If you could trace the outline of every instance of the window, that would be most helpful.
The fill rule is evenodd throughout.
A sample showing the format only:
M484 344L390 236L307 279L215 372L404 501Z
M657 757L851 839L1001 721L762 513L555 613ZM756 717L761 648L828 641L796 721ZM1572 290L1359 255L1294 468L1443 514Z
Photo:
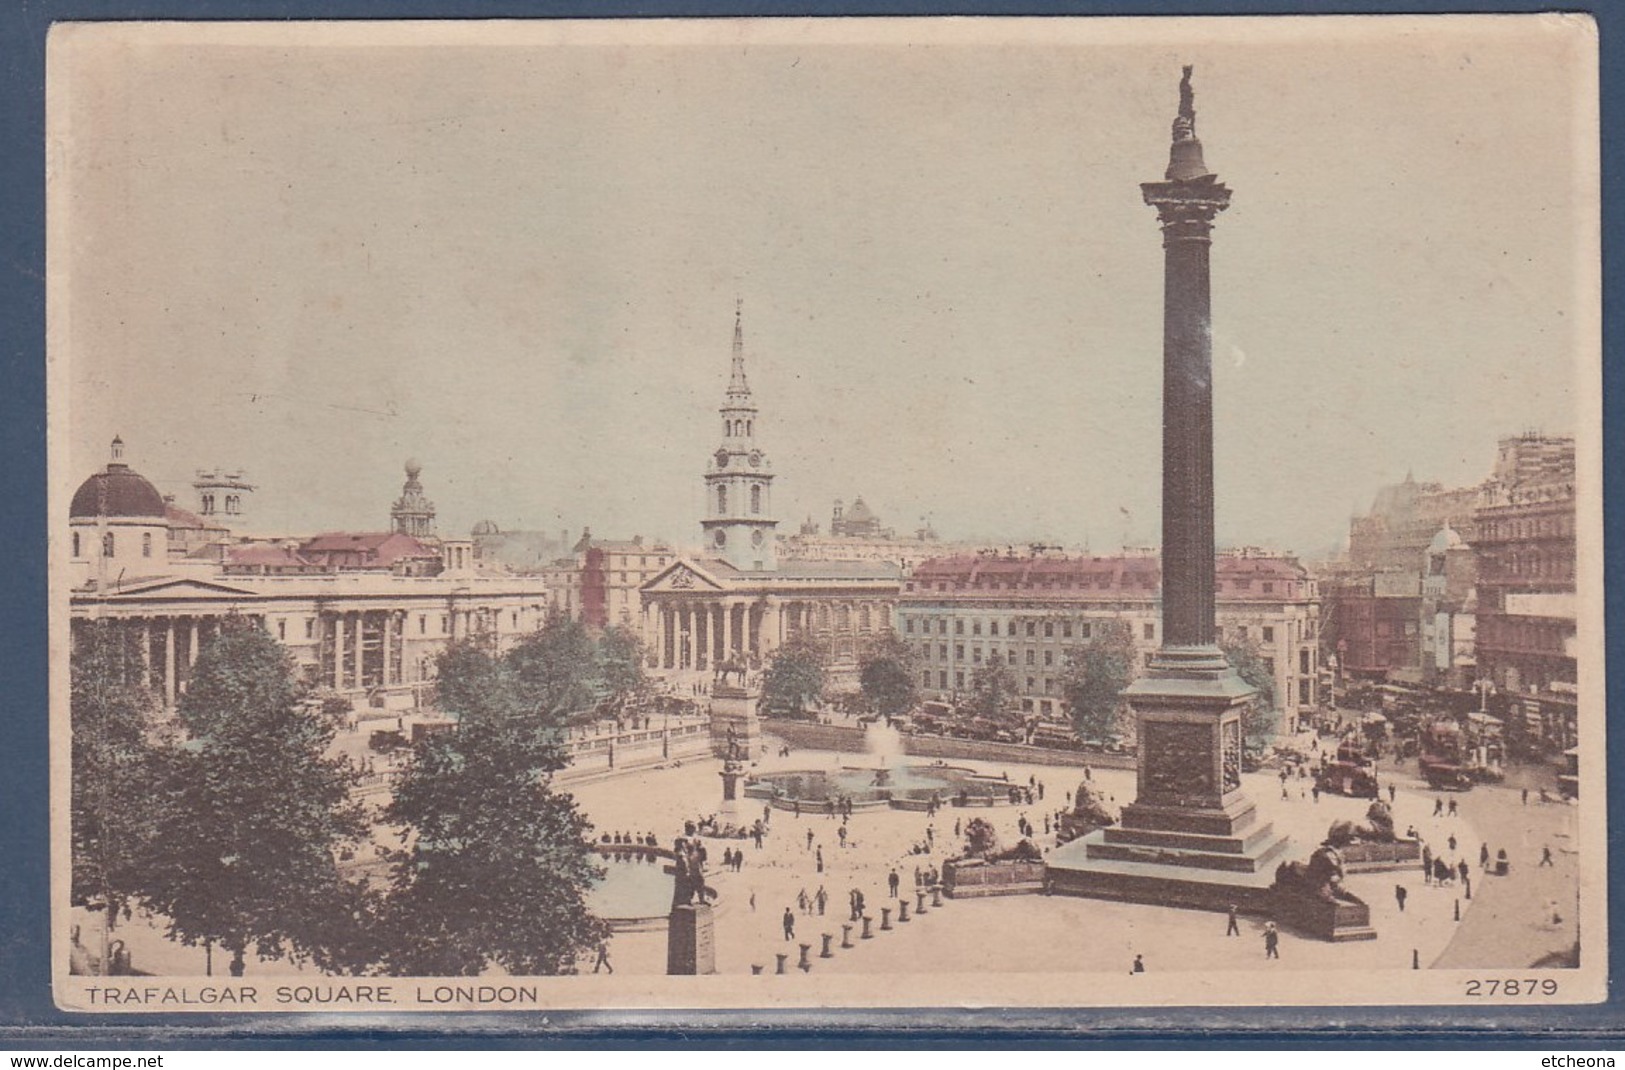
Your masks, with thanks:
M310 639L314 638L315 628L315 621L312 617L305 620L305 638Z
M1081 638L1087 639L1091 638L1092 627L1091 623L1084 622L1079 624L1079 634Z
M954 650L955 659L962 661L964 658L964 648L962 644L956 644Z
M278 638L280 640L286 640L286 620L278 620L277 624Z
M921 686L924 688L929 689L931 685L931 672L928 670L922 672Z
M947 644L939 644L939 658L942 660L947 660L948 656L948 648Z
M1028 637L1034 637L1036 634L1036 624L1032 620L1025 623L1025 635Z
M1236 631L1238 639L1245 642L1248 638L1248 629L1246 625L1242 625L1237 627Z
M913 634L915 630L915 624L914 619L910 618L905 621L905 632L908 634Z
M1026 690L1030 692L1034 690L1036 682L1034 677L1027 677L1025 680L1025 684Z
M761 511L761 486L758 484L752 484L750 498L751 514L759 514Z
M995 620L989 623L989 634L992 636L997 636L1000 634L999 629L999 622Z
M1262 626L1261 630L1263 643L1273 643L1275 638L1273 626Z
M1274 593L1274 582L1262 582L1262 589L1265 594Z
M1299 682L1299 705L1304 706L1312 705L1310 681L1306 679Z
M1051 648L1044 651L1044 664L1047 668L1053 666L1054 662L1054 652Z
M1299 657L1299 672L1303 675L1308 675L1311 671L1311 653L1309 649L1305 648L1300 650Z
M440 621L440 633L445 634L449 631L450 623L449 615L442 614Z
M426 634L426 615L420 614L418 618L419 628L420 634Z
M1143 637L1147 640L1155 640L1155 623L1145 623L1143 626Z
M517 629L519 622L519 615L517 611L511 612L511 622L513 627Z
M1036 664L1036 651L1029 649L1025 652L1025 661L1028 666L1032 666Z
M1044 638L1052 638L1054 635L1054 626L1053 622L1045 622L1044 627Z
M719 485L717 489L717 509L718 515L725 515L727 511L727 487L724 485Z
M972 626L972 634L978 636L982 635L982 625L980 621L975 621Z
M150 558L152 555L152 535L149 531L142 534L142 556Z
M944 635L947 633L947 621L943 619L938 619L938 635Z
M1044 683L1044 692L1048 693L1054 690L1053 678L1044 678L1043 685Z
M965 686L964 673L958 670L955 674L955 684L956 688L962 688Z
M108 532L103 534L102 543L102 554L105 558L114 556L115 550L115 540L113 532Z
M939 689L946 690L948 685L947 680L947 672L944 670L939 670L938 677L939 680L938 685Z
M973 658L973 662L977 664L981 663L983 659L983 649L980 647L976 647L972 649Z
M1062 623L1062 636L1069 639L1073 637L1073 624L1069 621Z
M964 621L956 619L954 623L954 630L956 635L964 635Z
M924 660L929 660L931 656L931 645L928 643L923 643L921 649L921 655Z
M71 550L72 556L76 558L81 556L81 538L79 532L73 532L71 536Z

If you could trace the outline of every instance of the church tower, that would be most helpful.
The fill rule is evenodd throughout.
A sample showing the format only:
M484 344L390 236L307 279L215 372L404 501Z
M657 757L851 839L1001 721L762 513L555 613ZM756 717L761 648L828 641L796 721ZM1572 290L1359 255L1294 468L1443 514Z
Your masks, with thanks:
M704 478L706 498L705 516L701 521L705 552L744 571L771 571L776 569L775 528L770 499L773 474L769 461L753 440L757 413L746 377L742 338L742 302L737 304L730 378L720 413L722 428L721 445L710 458Z
M420 481L421 467L415 460L408 459L405 464L406 481L403 485L401 497L396 500L391 509L391 531L419 538L436 536L435 524L436 512L433 503L426 498Z

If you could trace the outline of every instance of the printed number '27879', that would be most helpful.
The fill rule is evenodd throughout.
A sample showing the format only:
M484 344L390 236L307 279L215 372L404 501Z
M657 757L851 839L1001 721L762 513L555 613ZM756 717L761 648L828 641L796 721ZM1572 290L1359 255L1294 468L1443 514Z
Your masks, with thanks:
M1518 997L1554 996L1558 993L1559 984L1557 980L1550 978L1541 979L1529 978L1525 979L1509 978L1505 979L1470 980L1466 981L1465 995L1469 997L1495 996Z

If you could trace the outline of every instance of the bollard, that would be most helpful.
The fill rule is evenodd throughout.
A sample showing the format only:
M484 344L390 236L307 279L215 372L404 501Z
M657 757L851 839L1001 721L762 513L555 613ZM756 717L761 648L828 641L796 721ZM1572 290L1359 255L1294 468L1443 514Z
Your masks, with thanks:
M916 892L917 900L916 910L915 911L916 915L922 914L927 912L926 902L925 904L926 893L922 890Z
M881 908L882 921L881 926L881 931L890 931L893 927L891 923L891 908Z
M862 930L859 938L866 940L873 938L872 925L872 917L865 914L862 918Z
M819 957L827 959L833 957L832 943L833 941L833 935L829 933L821 933L822 943L822 948Z
M842 940L841 947L848 950L854 946L851 942L851 933L853 927L849 924L842 924Z
M1460 898L1454 901L1454 921L1459 922L1461 919Z
M1464 898L1470 901L1472 898L1472 889L1471 880L1469 879L1465 881L1464 890Z
M810 957L811 945L803 943L799 945L800 956L796 967L805 972L809 972L812 967Z
M942 893L940 886L934 886L932 890L932 906L939 908L943 906Z
M908 904L904 901L899 901L898 912L898 923L905 923L911 921L908 909Z
M751 967L751 971L753 976L762 974L764 967L754 963Z
M1419 955L1419 949L1413 949L1413 955L1412 970L1420 970Z
M785 975L788 957L788 953L776 953L776 975Z

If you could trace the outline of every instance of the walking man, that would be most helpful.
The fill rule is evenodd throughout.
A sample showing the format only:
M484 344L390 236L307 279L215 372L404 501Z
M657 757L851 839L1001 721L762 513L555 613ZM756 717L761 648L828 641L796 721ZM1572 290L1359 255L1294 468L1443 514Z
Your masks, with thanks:
M828 897L824 887L820 885L815 894L815 898L818 914L821 916L825 915Z
M1397 790L1394 784L1390 783L1388 786L1388 792L1391 805L1395 802Z
M889 898L896 898L898 894L900 882L899 874L894 868L888 875Z
M1542 847L1542 856L1537 868L1540 866L1550 867L1554 865L1553 855L1550 847L1547 845Z
M1444 808L1443 798L1436 796L1433 816L1439 816L1443 814Z
M1238 912L1236 904L1233 903L1229 905L1227 912L1227 921L1226 936L1239 936Z
M794 938L795 924L795 917L791 909L787 906L783 914L782 923L784 938L787 942Z
M1394 893L1397 905L1400 912L1404 912L1408 893L1407 889L1402 885L1396 884Z
M1433 868L1433 861L1431 849L1425 844L1422 849L1421 860L1421 866L1424 877L1424 884L1431 884L1431 879Z
M1265 953L1267 959L1279 959L1279 934L1275 924L1272 920L1266 923L1264 933Z

